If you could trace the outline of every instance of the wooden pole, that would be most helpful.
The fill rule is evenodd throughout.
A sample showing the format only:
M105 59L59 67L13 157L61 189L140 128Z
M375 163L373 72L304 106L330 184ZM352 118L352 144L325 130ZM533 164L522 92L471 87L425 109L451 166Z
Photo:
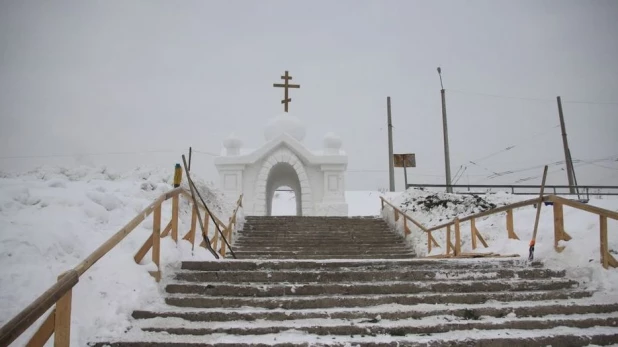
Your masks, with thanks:
M563 113L562 105L560 96L557 96L557 100L562 136L564 153L565 157L565 162L567 169L567 175L570 193L575 194L574 176L572 163L569 151L569 148L567 138L566 130Z
M534 255L534 249L538 227L540 217L541 207L543 204L543 199L544 189L546 181L548 167L547 164L544 168L543 176L540 191L540 197L538 202L534 227L532 240L530 241L529 258L532 262Z
M448 133L447 118L446 107L445 90L443 87L441 73L441 69L439 66L437 69L440 77L441 87L441 98L442 110L443 130L444 148L445 168L447 192L452 194L451 179L450 156L449 148Z
M389 188L391 192L395 191L394 167L393 148L392 123L391 112L391 101L390 96L387 99L387 116L388 138L389 164Z
M192 154L192 147L190 147L189 150L188 168L188 172L189 171L191 170Z

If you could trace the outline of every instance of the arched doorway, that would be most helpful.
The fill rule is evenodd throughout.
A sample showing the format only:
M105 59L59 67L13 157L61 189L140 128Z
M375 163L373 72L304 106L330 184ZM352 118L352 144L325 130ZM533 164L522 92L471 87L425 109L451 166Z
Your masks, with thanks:
M272 216L273 198L276 190L282 187L289 187L294 193L296 204L296 216L302 216L302 190L300 180L296 171L293 166L286 162L280 162L274 165L273 165L268 174L266 182L266 215Z
M296 194L292 188L285 186L275 189L273 198L271 204L271 216L293 216L297 215L297 203Z

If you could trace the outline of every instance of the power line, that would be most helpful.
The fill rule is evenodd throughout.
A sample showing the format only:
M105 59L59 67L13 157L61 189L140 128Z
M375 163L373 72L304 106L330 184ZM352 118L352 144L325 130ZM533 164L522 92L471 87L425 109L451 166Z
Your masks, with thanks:
M509 99L526 100L534 101L547 102L555 102L555 100L553 99L534 98L532 97L523 97L509 96L493 94L483 93L481 92L467 91L452 89L447 89L447 91L465 94L471 94L490 97L501 98Z
M530 97L523 97L502 95L471 91L467 91L454 89L447 89L447 91L465 94L471 94L490 97L507 99L524 100L544 102L555 102L555 99L550 99ZM609 105L618 105L618 102L614 101L606 101L608 102L600 101L581 101L575 100L573 101L563 101L563 103L576 104L586 104Z
M47 158L65 157L88 156L115 155L143 154L158 153L175 153L183 151L181 150L154 150L152 151L146 151L124 152L109 152L87 153L63 154L39 155L29 155L7 156L1 156L0 159L24 159Z

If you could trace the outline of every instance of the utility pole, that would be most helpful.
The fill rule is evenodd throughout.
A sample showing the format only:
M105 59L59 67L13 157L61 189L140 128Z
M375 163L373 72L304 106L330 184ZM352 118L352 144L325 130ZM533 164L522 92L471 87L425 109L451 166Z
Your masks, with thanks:
M391 192L395 191L394 173L393 152L392 127L391 108L390 97L387 97L387 113L388 135L389 161L389 188Z
M441 74L441 68L438 66L437 70L440 77L441 89L442 112L443 124L444 149L446 181L447 189L447 193L452 193L451 178L450 162L449 147L448 138L447 119L446 110L445 91L443 87L442 79Z
M560 96L557 96L557 101L561 128L562 136L565 158L565 162L567 169L567 175L570 193L573 194L575 193L574 175L573 166L567 139L566 129L564 119L562 105Z

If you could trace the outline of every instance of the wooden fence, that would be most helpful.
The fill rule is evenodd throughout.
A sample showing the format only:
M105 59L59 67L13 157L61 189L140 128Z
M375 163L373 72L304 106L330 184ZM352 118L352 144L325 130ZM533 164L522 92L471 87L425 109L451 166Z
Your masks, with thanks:
M54 334L54 347L68 347L70 343L72 289L78 282L80 277L94 264L117 245L151 214L153 215L153 229L152 234L138 251L134 258L138 264L152 248L152 261L157 265L157 270L150 273L158 282L161 278L160 253L160 239L170 234L175 243L178 239L178 224L180 196L189 197L189 202L192 207L192 218L190 230L183 238L194 245L196 232L196 222L199 215L198 210L208 210L201 202L197 208L192 202L190 193L181 187L172 190L162 195L142 211L84 260L74 268L60 275L58 281L0 329L0 347L8 346L52 307L51 311L27 344L28 347L43 346ZM204 222L206 234L210 219L220 227L221 231L230 244L236 221L237 212L242 205L242 194L227 224L223 222L213 214L206 213ZM172 198L172 217L165 229L161 232L161 217L162 203ZM224 257L226 253L226 246L224 242L219 242L219 236L216 232L211 241L212 247ZM200 246L205 246L204 240Z
M514 230L514 217L513 210L543 202L549 202L553 203L554 249L558 252L564 251L564 246L560 246L560 241L571 241L571 236L565 231L563 213L563 207L567 206L598 215L600 223L600 261L605 269L618 267L618 262L609 251L608 245L607 224L608 218L618 220L618 213L613 211L585 204L553 195L523 201L489 210L461 218L454 218L452 221L428 228L406 214L383 197L381 197L382 211L387 206L392 207L395 221L399 220L401 215L404 219L404 231L405 237L411 233L408 225L409 221L427 234L428 255L436 247L440 247L433 236L433 232L446 231L445 244L445 254L434 256L447 258L454 257L469 257L479 255L474 253L462 253L461 248L461 223L470 222L471 241L473 250L477 249L479 241L486 249L488 245L476 227L476 219L500 213L506 212L506 218L505 225L507 233L509 239L519 239Z

